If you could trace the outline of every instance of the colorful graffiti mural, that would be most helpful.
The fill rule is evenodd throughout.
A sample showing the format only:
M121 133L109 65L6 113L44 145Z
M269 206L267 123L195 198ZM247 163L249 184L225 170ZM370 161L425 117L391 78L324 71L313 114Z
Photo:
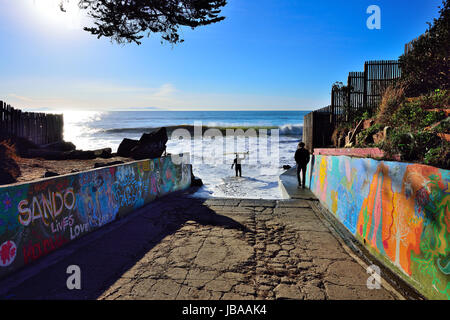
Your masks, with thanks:
M352 158L344 156L315 155L308 176L311 190L328 209L372 252L386 261L411 284L429 298L438 299L450 299L450 171L424 165L381 161L365 158Z
M191 181L191 164L174 164L170 156L93 170L29 183L0 187L0 278L22 266L34 261L73 240L141 207L156 198L168 193L189 188Z

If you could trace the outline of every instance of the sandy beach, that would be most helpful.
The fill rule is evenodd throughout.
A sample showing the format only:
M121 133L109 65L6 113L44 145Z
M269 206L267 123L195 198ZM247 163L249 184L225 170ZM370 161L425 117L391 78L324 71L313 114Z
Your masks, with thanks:
M17 183L37 180L43 178L45 173L48 171L54 172L63 175L83 171L94 169L96 163L106 164L112 162L121 161L125 163L135 161L133 159L116 156L108 159L99 158L88 160L48 160L37 158L31 159L23 158L19 158L17 162L21 170L21 174L17 179Z

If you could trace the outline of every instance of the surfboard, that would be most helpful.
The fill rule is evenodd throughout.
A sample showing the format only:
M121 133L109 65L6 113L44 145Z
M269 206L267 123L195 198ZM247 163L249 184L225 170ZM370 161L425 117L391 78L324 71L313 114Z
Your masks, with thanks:
M237 154L249 154L249 151L245 152L236 152L224 153L224 155Z

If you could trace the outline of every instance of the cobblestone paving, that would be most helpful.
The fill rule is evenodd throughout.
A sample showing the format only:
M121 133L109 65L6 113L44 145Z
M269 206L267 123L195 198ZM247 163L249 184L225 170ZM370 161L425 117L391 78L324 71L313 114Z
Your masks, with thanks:
M213 213L237 221L237 225L204 224L191 220L186 221L181 228L171 235L165 238L99 297L102 299L300 299L394 299L393 295L385 290L368 290L366 286L368 275L363 268L348 255L339 243L316 215L306 201L298 200L284 202L253 200L209 200L204 203Z
M220 199L203 200L174 195L161 199L92 235L79 239L73 248L69 246L63 256L23 282L12 287L8 292L0 293L0 297L11 299L45 299L215 299L396 299L396 294L383 288L376 290L369 290L366 285L368 275L363 267L347 252L305 200L289 200L283 201ZM67 290L66 285L66 267L71 264L81 265L83 290Z

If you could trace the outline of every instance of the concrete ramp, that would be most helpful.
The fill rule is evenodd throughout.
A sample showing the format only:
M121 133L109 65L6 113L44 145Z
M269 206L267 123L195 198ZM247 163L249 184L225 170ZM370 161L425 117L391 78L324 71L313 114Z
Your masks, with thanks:
M279 185L284 198L287 199L293 199L314 200L318 200L315 196L308 188L302 189L298 189L298 183L296 175L296 167L295 167L288 170L284 173L280 175L279 180Z

